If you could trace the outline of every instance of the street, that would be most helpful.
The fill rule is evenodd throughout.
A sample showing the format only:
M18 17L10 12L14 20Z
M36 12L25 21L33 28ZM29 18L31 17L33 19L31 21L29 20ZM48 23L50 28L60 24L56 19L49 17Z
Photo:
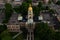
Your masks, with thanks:
M5 17L4 10L0 10L0 23L2 23Z

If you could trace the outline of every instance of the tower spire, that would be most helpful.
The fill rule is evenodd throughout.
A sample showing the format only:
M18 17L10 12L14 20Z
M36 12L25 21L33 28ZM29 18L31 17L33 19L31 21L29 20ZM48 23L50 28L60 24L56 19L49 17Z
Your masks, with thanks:
M32 5L30 3L29 6L28 11L32 11Z
M28 23L33 23L33 12L31 4L29 4L28 11Z

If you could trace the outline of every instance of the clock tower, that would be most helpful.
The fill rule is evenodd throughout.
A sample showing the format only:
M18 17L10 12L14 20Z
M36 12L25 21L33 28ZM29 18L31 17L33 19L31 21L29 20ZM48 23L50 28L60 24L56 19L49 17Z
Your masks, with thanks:
M33 10L31 4L29 4L28 13L28 23L33 23Z

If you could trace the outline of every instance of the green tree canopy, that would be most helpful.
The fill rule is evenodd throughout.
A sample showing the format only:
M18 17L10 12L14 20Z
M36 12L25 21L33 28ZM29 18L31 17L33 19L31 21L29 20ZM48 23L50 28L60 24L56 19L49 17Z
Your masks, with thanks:
M27 2L28 3L32 3L32 0L26 0Z
M0 25L0 33L7 29L7 26L5 25Z
M35 16L38 16L40 11L39 12L39 8L38 7L34 7L33 5L33 12Z
M11 15L13 12L11 4L7 3L5 5L5 20L4 18L3 23L7 23L11 16Z
M42 2L39 2L38 6L39 10L43 10L40 8L44 7L42 5Z
M35 36L35 40L38 40L36 39L41 40L53 40L55 36L54 37L55 33L53 30L51 30L47 24L48 23L39 23L36 25Z
M20 13L21 11L21 6L16 6L13 8L15 12Z
M56 32L55 36L55 40L60 40L60 32Z
M60 5L60 1L59 1L55 4Z
M28 6L30 5L26 2L23 2L21 6L21 11L22 15L26 15L28 11Z
M5 12L7 12L11 13L12 12L12 8L11 4L7 3L5 5Z

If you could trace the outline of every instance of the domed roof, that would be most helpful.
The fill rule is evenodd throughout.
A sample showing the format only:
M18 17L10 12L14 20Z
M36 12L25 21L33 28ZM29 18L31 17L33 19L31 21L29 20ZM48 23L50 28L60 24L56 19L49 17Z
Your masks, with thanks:
M32 8L30 3L29 6L28 10L31 11L32 11Z

